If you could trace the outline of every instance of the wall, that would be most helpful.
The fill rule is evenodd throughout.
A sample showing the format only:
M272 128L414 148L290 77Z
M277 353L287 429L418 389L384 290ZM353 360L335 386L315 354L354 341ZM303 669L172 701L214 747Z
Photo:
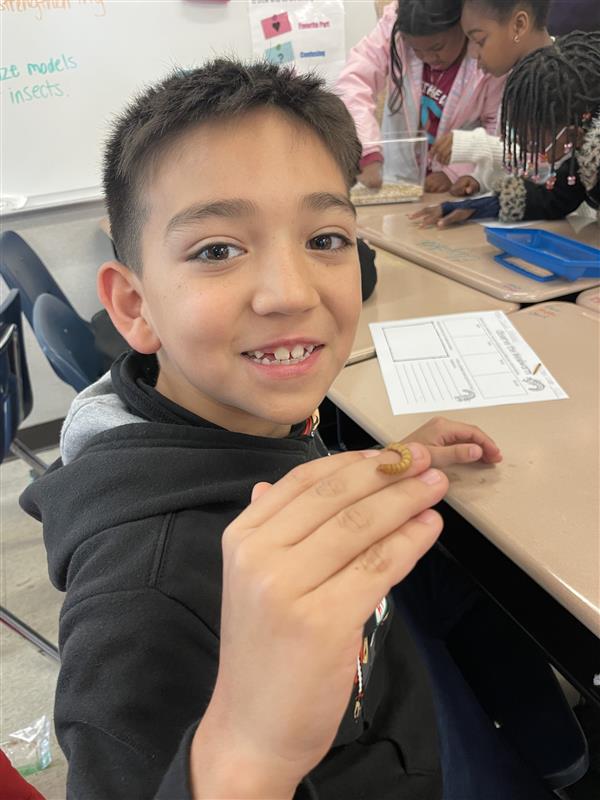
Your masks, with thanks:
M95 289L95 274L98 266L112 255L110 241L97 225L104 213L103 202L88 202L8 215L1 218L2 229L10 228L20 233L39 254L80 314L88 319L100 306ZM73 391L55 377L25 321L27 354L33 384L34 408L24 427L53 420L64 416L74 395ZM369 0L346 0L346 50L350 49L360 38L372 28L376 20L374 3ZM220 51L232 53L231 42L223 40ZM44 131L39 130L39 147L44 148ZM6 164L6 153L3 149L3 177ZM3 25L2 39L5 45L6 30ZM214 48L214 39L210 37L210 46ZM48 159L52 160L53 154L48 152ZM109 53L115 53L114 48L109 48Z

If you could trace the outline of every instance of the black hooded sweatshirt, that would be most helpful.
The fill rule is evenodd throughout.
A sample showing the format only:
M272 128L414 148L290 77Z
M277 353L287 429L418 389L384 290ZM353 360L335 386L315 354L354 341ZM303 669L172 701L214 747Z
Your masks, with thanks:
M203 420L167 400L155 390L156 359L129 353L119 358L108 375L76 397L62 432L62 460L22 493L22 508L43 522L51 581L66 594L60 620L61 666L55 704L56 734L69 762L68 797L83 800L189 799L189 750L194 731L210 699L218 667L222 571L221 538L223 530L246 507L256 481L276 482L293 467L327 453L317 434L303 434L304 424L295 427L288 438L274 439L229 432ZM383 619L372 617L365 629L375 655L365 674L366 691L359 719L355 720L352 696L331 751L297 788L295 800L436 800L442 796L434 713L426 674L403 620L388 601Z

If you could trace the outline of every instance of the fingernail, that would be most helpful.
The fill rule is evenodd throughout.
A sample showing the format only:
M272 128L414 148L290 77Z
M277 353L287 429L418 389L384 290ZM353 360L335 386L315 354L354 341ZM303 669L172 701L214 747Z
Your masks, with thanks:
M361 455L365 458L370 458L378 456L382 453L382 450L362 450L364 451L360 451Z
M474 460L479 459L482 455L482 450L479 446L473 445L469 447L469 457Z
M429 525L433 526L438 524L438 514L431 509L427 509L424 511L415 518L420 522Z
M423 473L418 476L419 480L429 485L432 485L440 482L442 476L441 472L435 469L428 469Z
M424 451L422 447L418 445L413 444L406 445L412 456L414 462L424 459Z

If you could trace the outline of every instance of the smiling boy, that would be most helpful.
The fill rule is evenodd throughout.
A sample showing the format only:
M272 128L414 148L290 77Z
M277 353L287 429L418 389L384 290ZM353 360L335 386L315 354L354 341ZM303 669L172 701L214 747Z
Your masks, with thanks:
M279 437L287 435L291 422L306 418L306 404L316 409L350 351L361 303L360 278L355 241L355 212L347 196L346 181L335 161L311 132L304 130L276 109L248 110L242 126L218 121L205 123L176 144L174 163L167 157L156 168L144 197L149 213L141 246L143 277L137 279L126 266L112 263L103 267L99 279L101 298L138 353L158 353L159 373L155 390L177 404L232 431ZM311 273L311 282L301 276L303 261Z
M105 155L105 189L113 237L122 260L105 263L98 273L99 294L116 327L132 346L103 378L76 398L62 432L61 461L23 493L23 506L43 521L51 579L66 595L60 626L61 669L55 707L56 732L69 761L68 797L90 799L166 798L440 798L441 789L435 720L427 677L405 623L386 596L440 534L441 518L430 508L444 496L448 481L436 467L459 461L499 461L498 447L477 428L438 420L413 434L410 467L403 475L386 475L375 467L398 458L393 452L344 453L328 457L311 418L349 354L361 305L354 211L347 195L357 173L360 148L352 122L340 99L322 89L319 80L266 64L245 65L219 59L194 72L173 75L135 100L116 123Z

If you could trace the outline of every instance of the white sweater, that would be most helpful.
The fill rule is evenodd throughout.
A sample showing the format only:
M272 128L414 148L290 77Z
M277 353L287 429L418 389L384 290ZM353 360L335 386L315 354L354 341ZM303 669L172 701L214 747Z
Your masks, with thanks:
M495 182L506 175L503 169L503 145L501 139L488 133L482 126L473 130L453 130L451 163L470 162L476 164L473 176L480 184L480 192L486 192L490 191Z

